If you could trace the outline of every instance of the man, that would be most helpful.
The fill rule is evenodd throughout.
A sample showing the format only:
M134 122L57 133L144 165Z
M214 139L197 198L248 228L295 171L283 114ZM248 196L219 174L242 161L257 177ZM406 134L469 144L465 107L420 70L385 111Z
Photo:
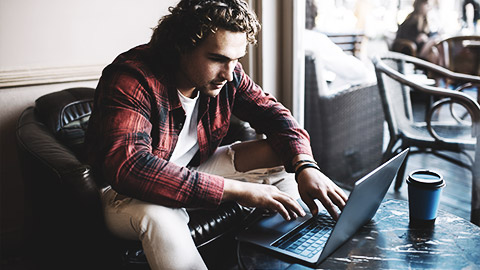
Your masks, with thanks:
M238 60L245 55L247 43L254 43L259 27L256 17L242 0L183 0L160 20L149 44L142 45L120 55L112 64L105 68L96 90L94 110L90 119L87 137L90 164L109 185L102 192L106 224L113 233L124 238L141 240L151 269L204 269L205 265L196 249L188 229L188 216L184 208L195 207L215 207L224 201L233 200L244 206L261 207L278 212L287 220L306 213L295 200L297 196L292 189L296 184L291 175L277 169L282 165L290 172L296 172L299 194L314 214L318 211L314 199L319 199L335 219L338 215L337 208L342 209L347 198L343 191L321 173L312 157L308 136L298 125L289 112L271 96L263 92L244 72ZM266 135L267 139L217 148L227 131L231 114L250 123L252 127ZM275 186L262 184L269 181L274 182L290 193L281 191Z

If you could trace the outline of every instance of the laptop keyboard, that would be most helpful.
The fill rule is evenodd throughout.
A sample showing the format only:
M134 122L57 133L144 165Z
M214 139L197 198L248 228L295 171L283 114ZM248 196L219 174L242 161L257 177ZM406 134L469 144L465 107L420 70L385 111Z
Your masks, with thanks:
M272 244L273 246L310 258L314 256L322 250L336 222L327 214L319 214L305 222L302 226L290 233L284 236Z

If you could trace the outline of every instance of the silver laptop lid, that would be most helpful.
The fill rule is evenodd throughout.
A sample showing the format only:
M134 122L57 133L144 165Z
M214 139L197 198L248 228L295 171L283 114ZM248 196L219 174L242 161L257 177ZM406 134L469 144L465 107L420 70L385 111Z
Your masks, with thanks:
M318 260L319 263L332 253L341 245L354 235L357 230L372 219L378 209L399 169L409 151L408 148L397 155L357 181L349 197L347 204L341 213L339 218Z
M283 249L280 249L272 245L277 240L300 226L306 221L312 217L308 210L306 217L300 217L292 221L285 221L278 213L271 216L265 217L256 222L252 223L248 228L237 235L237 240L252 243L282 254L295 258L311 266L315 266L319 264L350 238L352 237L359 228L370 220L375 214L408 152L407 149L383 164L356 182L354 188L350 194L348 201L333 229L322 251L310 258L295 254ZM303 202L300 202L303 207L306 208Z

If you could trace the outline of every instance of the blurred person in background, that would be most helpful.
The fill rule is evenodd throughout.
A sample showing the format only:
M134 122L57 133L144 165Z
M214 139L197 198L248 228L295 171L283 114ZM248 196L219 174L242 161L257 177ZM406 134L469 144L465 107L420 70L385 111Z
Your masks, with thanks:
M480 1L476 0L464 0L462 4L462 19L463 23L462 30L465 29L468 31L462 31L467 33L464 34L469 34L478 33L477 27L477 23L480 18Z
M415 0L413 4L414 10L407 16L405 20L398 28L395 40L404 39L409 40L415 43L416 47L416 56L418 57L437 64L439 60L438 50L433 46L440 40L437 32L432 31L428 21L427 16L431 8L430 0Z

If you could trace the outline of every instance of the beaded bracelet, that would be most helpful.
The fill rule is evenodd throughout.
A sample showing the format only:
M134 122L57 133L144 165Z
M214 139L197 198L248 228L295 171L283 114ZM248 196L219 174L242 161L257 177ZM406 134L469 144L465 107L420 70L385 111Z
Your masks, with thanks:
M319 166L313 163L308 163L301 165L295 172L295 180L298 181L298 178L297 180L299 173L300 175L300 172L307 168L314 168L318 170L319 172L320 170Z

